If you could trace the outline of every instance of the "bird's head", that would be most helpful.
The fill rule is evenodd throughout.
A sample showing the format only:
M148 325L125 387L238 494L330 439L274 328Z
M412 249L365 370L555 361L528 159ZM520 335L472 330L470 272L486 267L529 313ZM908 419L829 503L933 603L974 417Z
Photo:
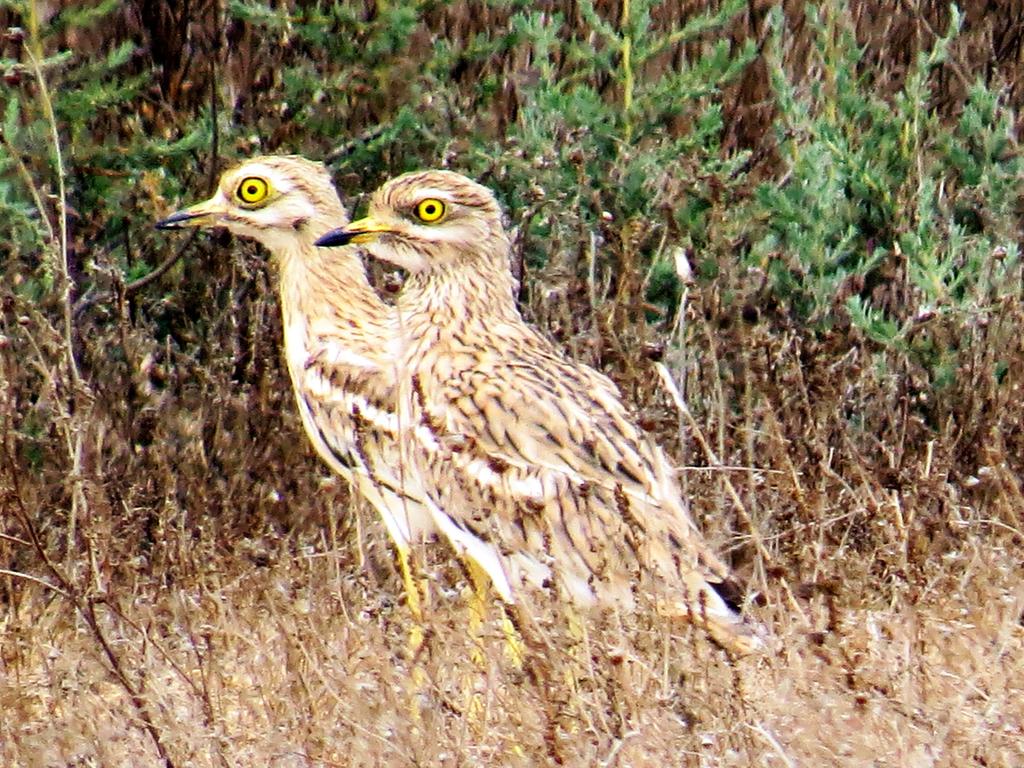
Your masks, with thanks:
M221 176L216 193L209 199L179 211L156 223L158 229L225 227L234 234L254 238L272 251L290 249L301 243L308 243L348 217L333 185L330 174L322 164L296 156L264 156L250 159L228 170Z
M502 266L507 264L508 240L503 227L499 205L490 190L462 175L450 171L433 170L404 174L384 184L372 197L366 217L331 231L315 242L319 246L333 246L357 243L373 256L415 273L421 273L460 264L474 264L481 259L499 259Z

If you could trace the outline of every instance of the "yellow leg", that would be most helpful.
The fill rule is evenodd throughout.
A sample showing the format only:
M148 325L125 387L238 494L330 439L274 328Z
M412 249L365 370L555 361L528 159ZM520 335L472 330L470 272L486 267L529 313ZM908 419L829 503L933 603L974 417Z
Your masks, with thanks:
M487 617L490 581L485 571L475 563L467 559L466 566L471 583L472 591L469 604L470 616L470 632L475 641L472 656L474 663L481 667L485 667L485 657L481 632ZM504 606L501 604L501 626L505 639L504 658L518 670L522 669L524 663L526 647L516 628Z
M417 652L421 646L424 640L422 597L419 585L417 584L410 560L410 550L406 547L399 545L397 549L397 558L406 597L407 605L414 621L414 626L410 632L410 649Z
M468 625L469 635L471 642L470 657L479 674L486 676L488 671L483 638L483 629L487 616L489 579L484 571L472 561L467 559L465 563L470 583L470 593L468 597L469 620ZM467 675L464 681L465 710L468 724L476 728L483 728L486 719L485 700L476 675Z
M522 671L524 667L526 654L526 646L524 641L510 617L504 605L501 606L501 626L505 638L504 657L516 670Z
M471 594L469 598L469 623L470 635L474 642L471 656L473 663L482 668L486 668L486 660L483 645L482 630L487 617L487 612L489 580L485 572L472 561L467 561L467 568L471 583Z
M470 598L470 629L473 637L480 640L475 645L473 661L482 667L485 662L481 631L486 620L490 581L485 572L473 562L468 561L467 565L473 593ZM525 659L526 647L523 640L505 608L501 605L501 626L505 639L504 655L506 660L521 670Z
M412 625L409 631L408 646L411 662L411 714L413 723L417 723L421 720L420 697L427 686L427 675L420 663L419 657L425 641L424 619L422 594L416 580L412 567L409 548L401 545L396 547L398 564L404 588L408 608L412 617Z
M475 563L467 559L465 563L470 583L469 606L469 634L472 642L470 656L474 664L482 674L487 675L489 670L484 642L483 630L487 620L490 595L490 580L485 571ZM505 641L503 652L504 658L518 670L523 670L526 656L526 645L504 605L502 603L500 621ZM467 720L476 727L484 727L486 718L486 706L484 697L475 679L467 678L465 687Z

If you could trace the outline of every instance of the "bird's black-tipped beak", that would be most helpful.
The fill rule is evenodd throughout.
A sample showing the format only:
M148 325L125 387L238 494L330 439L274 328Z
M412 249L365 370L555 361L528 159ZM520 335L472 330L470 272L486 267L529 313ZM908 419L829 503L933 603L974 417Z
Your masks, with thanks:
M343 227L329 231L314 242L315 246L326 247L330 247L341 246L349 244L358 233L350 231Z
M187 210L183 210L175 213L170 216L155 223L156 228L162 230L184 228L195 225L195 220L203 217L207 214L194 212Z
M315 245L324 247L341 246L353 243L358 244L372 242L381 236L395 231L393 223L385 219L375 217L371 215L350 223L346 226L335 229L327 233L315 241Z
M222 196L218 194L208 200L197 203L174 213L160 221L156 222L155 227L162 230L209 227L216 226L226 210L226 206Z

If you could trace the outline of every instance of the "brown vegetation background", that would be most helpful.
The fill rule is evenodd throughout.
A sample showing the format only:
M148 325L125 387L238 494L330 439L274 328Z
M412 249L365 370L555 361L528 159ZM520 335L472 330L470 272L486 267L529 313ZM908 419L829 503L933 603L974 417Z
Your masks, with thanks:
M462 573L437 546L422 552L431 594L425 650L412 658L405 647L410 619L383 530L315 458L302 433L283 364L273 274L257 247L217 235L176 240L151 231L151 221L209 194L215 175L233 159L258 152L295 152L333 160L339 187L353 204L388 175L414 165L458 164L472 137L500 141L520 118L524 85L538 75L521 45L486 59L454 55L443 95L424 89L420 75L439 39L460 51L483 31L505 28L513 9L475 2L425 3L411 39L383 66L339 69L287 35L249 23L222 2L124 2L97 27L59 27L70 3L36 4L49 54L70 49L77 61L102 58L126 40L136 44L126 71L145 78L141 93L62 139L69 144L67 302L60 277L33 298L19 289L38 278L42 255L0 245L0 762L15 766L737 765L1012 766L1024 763L1024 529L1022 518L1024 323L1019 294L998 296L993 318L948 332L956 376L942 389L915 359L881 348L848 323L814 328L769 295L762 277L736 262L743 234L716 224L761 181L782 178L772 85L761 53L721 93L723 154L750 150L748 183L710 202L708 250L716 277L684 285L677 313L651 319L640 292L644 269L629 260L630 221L607 222L600 282L572 259L532 266L527 273L523 310L574 355L614 376L642 420L678 458L696 517L757 595L749 610L772 634L771 653L735 662L697 633L644 616L580 628L558 613L539 617L547 650L542 679L521 672L505 656L495 610L483 639L486 669L472 665ZM1022 104L1024 4L966 2L964 29L933 76L933 107L952 122L975 82L1000 92L1011 111ZM850 2L847 13L878 93L897 94L912 63L949 25L947 3ZM681 66L722 35L764 49L769 2L751 2L724 30L665 51L639 78ZM785 2L784 64L792 83L804 88L819 79L803 3ZM172 142L211 117L219 127L195 150L141 167L118 162L116 148L144 135ZM371 161L351 161L409 103L421 106L431 139L377 147ZM315 131L301 104L287 102L281 73L304 60L324 81ZM48 154L19 155L54 216L59 211ZM652 360L665 361L681 381L694 421L683 420L657 381ZM661 3L652 14L656 31L671 32L710 4ZM563 16L567 38L589 30L576 2L534 4ZM895 306L910 292L910 278L901 272L883 286ZM0 28L30 26L24 7L0 8ZM368 26L387 6L370 2L348 6ZM12 69L13 88L33 100L38 85ZM488 74L501 86L485 103L473 89ZM2 55L19 61L24 41L7 35ZM574 253L578 244L535 242L529 247ZM601 18L620 18L620 3L596 3ZM87 192L99 177L111 185L106 201ZM619 83L593 83L611 103ZM268 4L295 14L312 3ZM685 114L668 131L689 130Z

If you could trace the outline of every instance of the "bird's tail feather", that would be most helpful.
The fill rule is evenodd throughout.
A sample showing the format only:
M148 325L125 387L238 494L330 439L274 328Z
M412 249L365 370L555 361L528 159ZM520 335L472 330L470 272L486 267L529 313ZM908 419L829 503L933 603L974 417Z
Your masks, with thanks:
M660 612L674 618L681 618L706 630L714 641L736 655L747 655L765 650L767 646L763 629L741 615L727 601L719 591L725 584L712 583L695 569L684 576L685 587L683 600L666 601Z

